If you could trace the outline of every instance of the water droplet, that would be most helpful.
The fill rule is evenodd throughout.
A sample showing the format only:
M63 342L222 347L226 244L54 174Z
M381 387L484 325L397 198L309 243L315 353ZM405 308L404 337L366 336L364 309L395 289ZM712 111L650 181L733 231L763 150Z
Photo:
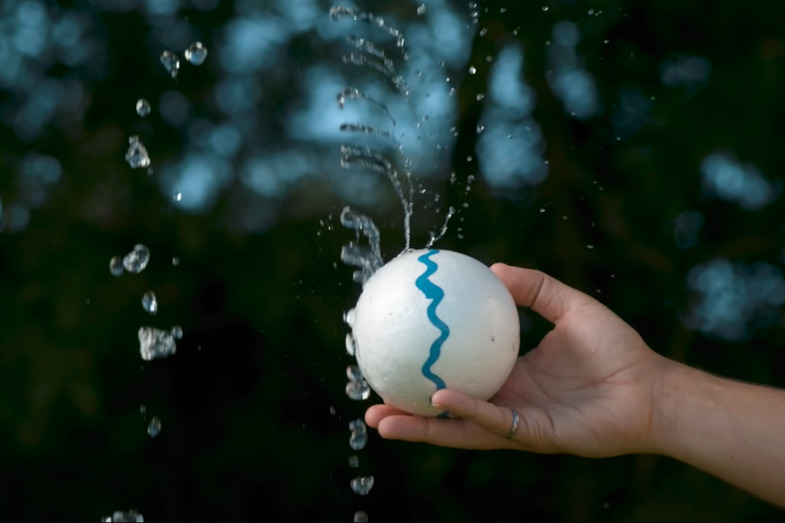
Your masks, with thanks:
M144 117L148 115L151 111L151 107L148 101L144 99L139 99L136 104L136 111L138 115Z
M587 248L590 249L594 249L594 245L590 244L587 244Z
M158 309L158 305L156 297L153 291L148 291L144 293L142 299L142 303L143 309L147 312L152 315L156 314Z
M367 438L368 440L367 432L360 433L356 432L352 432L350 438L349 442L350 446L353 450L360 450L364 448L367 444Z
M180 259L177 257L173 257L172 260L172 266L178 266L180 263Z
M178 192L173 195L173 200L178 202L182 200L182 193Z
M476 73L477 72L475 67L474 66L470 66L468 70L469 74L471 75L475 75Z
M540 208L539 212L541 213L545 213L546 211L546 209L544 208Z
M547 12L549 8L548 6L543 6L542 9L543 12Z
M349 445L354 450L360 450L364 448L367 444L367 433L354 433L354 431L351 435Z
M344 322L350 327L353 327L355 318L356 310L353 308L344 313L343 318Z
M350 481L350 486L354 492L360 495L367 495L373 487L374 481L373 476L367 476L365 477L359 477L355 478Z
M362 419L357 419L350 422L349 427L351 431L350 446L353 450L361 450L366 446L368 437L367 432L367 427Z
M150 327L141 327L138 332L138 336L140 344L140 352L142 359L149 361L155 359L168 357L176 352L176 345L171 333Z
M359 466L359 458L357 455L353 455L349 457L349 466L352 468L358 468Z
M100 520L103 522L115 523L120 522L144 522L143 515L134 510L130 510L126 512L120 511L114 511L111 516L105 516Z
M144 405L140 405L140 412L141 414L145 414L146 412L146 406Z
M358 382L362 380L363 376L361 370L358 365L348 365L346 370L347 378L352 381Z
M367 400L370 396L370 388L366 381L362 380L363 381L349 381L346 386L346 394L350 399L359 401L363 400Z
M171 330L170 333L173 339L177 339L178 340L182 338L183 334L182 328L178 325L174 325Z
M157 436L160 432L161 428L161 422L157 417L153 417L150 422L148 426L147 431L148 435L153 438Z
M594 13L594 9L589 9L587 14L590 16L592 16Z
M478 125L476 129L477 134L481 134L484 130L485 127L482 125ZM471 161L470 158L467 158L468 161Z
M203 46L202 42L194 42L185 50L184 55L187 61L194 65L201 65L205 61L207 54L207 48Z
M605 39L603 42L603 43L607 44L611 41L609 39Z
M176 78L179 70L180 64L179 60L175 54L168 50L166 50L161 53L160 60L163 65L172 78Z
M487 28L483 28L479 31L479 35L481 36L485 36L487 34L488 30Z
M419 15L424 15L426 12L426 6L423 4L422 4L417 7L416 12Z
M123 266L128 272L135 273L141 272L147 265L149 261L150 255L149 249L145 246L140 244L137 244L132 251L123 258Z
M118 256L115 256L110 259L110 263L109 267L110 269L110 273L115 276L120 276L124 272L122 259Z
M482 101L484 99L485 95L481 93L480 93L476 95L476 100L478 101Z
M354 523L367 523L369 520L368 514L364 511L363 510L359 510L355 512L354 517Z
M147 151L143 144L139 140L139 136L131 136L129 139L129 147L124 158L132 168L142 168L150 166L150 159Z
M355 339L351 333L347 333L345 341L346 346L346 350L349 355L354 356L357 348Z

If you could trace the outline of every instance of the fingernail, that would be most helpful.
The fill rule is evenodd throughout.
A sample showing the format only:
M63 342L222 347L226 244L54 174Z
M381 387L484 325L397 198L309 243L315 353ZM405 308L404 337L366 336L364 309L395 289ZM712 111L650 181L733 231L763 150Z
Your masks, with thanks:
M438 389L433 393L432 393L429 399L429 401L431 405L436 407L440 407L440 405L435 404L433 400L434 397L437 392L439 392L439 390L444 390L442 389Z

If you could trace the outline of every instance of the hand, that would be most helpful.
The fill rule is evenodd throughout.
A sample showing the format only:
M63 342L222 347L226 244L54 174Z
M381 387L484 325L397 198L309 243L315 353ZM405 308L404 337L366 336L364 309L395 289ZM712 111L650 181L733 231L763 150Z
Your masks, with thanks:
M365 414L366 422L385 438L429 443L442 446L472 449L517 449L541 453L567 453L588 457L607 457L630 453L652 452L656 451L652 430L655 396L664 368L672 363L651 350L633 328L596 300L538 271L496 264L490 268L505 284L518 305L530 308L555 325L538 346L517 360L509 378L496 395L486 402L474 399L453 390L443 389L433 394L432 403L458 417L454 419L413 416L387 405L372 405ZM511 408L519 413L519 428L511 440L504 437L511 429L513 416Z

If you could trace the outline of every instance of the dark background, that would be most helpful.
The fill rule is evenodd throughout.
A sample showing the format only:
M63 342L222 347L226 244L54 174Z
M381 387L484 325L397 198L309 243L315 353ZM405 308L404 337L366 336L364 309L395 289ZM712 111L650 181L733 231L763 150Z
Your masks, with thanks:
M0 11L0 521L97 520L115 510L137 509L148 520L345 521L364 509L372 521L776 521L783 513L732 487L666 457L632 456L600 460L506 452L472 452L381 440L372 429L357 470L349 468L349 424L371 404L346 398L345 312L360 292L339 252L355 235L337 219L347 203L368 214L379 227L385 261L404 249L402 214L396 196L382 175L340 167L339 145L367 139L337 130L335 95L347 85L386 83L377 71L345 63L349 33L372 39L409 79L414 118L393 110L404 147L396 162L401 173L409 159L418 186L411 245L421 247L444 220L433 200L460 210L436 246L469 254L488 264L498 261L541 269L599 299L641 332L652 348L670 357L735 379L785 386L784 227L781 192L785 127L785 3L558 1L422 2L366 2L357 4L407 35L410 58L404 61L391 38L363 20L331 20L326 1L111 0L56 2L5 0ZM524 58L518 81L528 89L529 107L493 111L492 68L505 48L522 50ZM147 363L140 359L136 330L144 324L166 329L177 323L185 332L173 357ZM157 60L164 48L178 53L197 39L210 51L203 66L183 63L176 81ZM129 252L139 242L150 248L151 262L141 274L110 275L109 258ZM152 175L124 162L129 135L139 135L152 156ZM548 326L522 310L524 350L537 344ZM357 473L375 476L369 496L354 495L348 483ZM506 115L514 138L481 138ZM139 304L145 290L155 291L161 311L150 317ZM431 47L409 36L423 20L432 20ZM416 83L416 60L438 62L443 54L451 60L420 72L432 83ZM142 120L133 110L138 97L150 99L154 112ZM402 111L407 97L388 88L383 102ZM431 95L447 109L440 118L424 118ZM254 158L272 162L268 170L243 178ZM160 418L163 430L155 439L145 433L152 415ZM451 34L436 16L446 9L457 17ZM306 104L322 88L330 92L330 104ZM207 139L207 130L224 125L232 129Z

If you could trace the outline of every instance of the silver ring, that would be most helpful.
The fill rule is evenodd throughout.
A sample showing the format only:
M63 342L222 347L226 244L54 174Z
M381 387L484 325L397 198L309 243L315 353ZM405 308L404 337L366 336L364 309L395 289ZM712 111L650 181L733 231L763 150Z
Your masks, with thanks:
M507 439L511 439L515 434L517 432L519 420L519 416L516 410L510 409L513 416L512 425L509 432L504 436Z

